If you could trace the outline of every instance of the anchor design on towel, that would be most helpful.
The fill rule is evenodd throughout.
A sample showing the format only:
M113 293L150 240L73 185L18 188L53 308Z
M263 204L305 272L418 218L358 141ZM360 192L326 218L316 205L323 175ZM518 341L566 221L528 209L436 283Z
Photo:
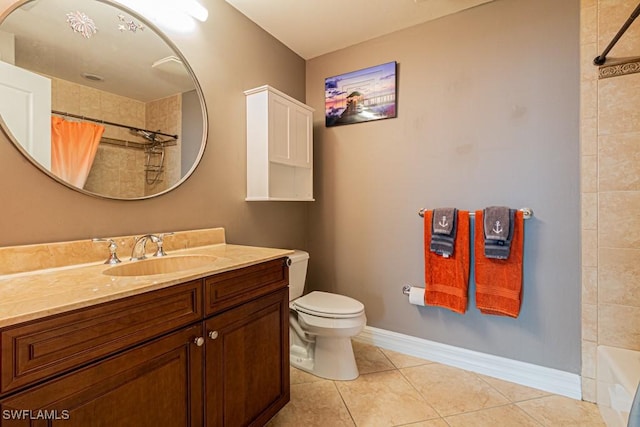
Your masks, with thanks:
M494 233L499 234L503 232L504 230L502 226L501 227L501 222L498 220L497 220L493 229L492 230Z
M442 216L442 218L440 222L438 224L443 228L448 226L449 225L446 219L446 216Z

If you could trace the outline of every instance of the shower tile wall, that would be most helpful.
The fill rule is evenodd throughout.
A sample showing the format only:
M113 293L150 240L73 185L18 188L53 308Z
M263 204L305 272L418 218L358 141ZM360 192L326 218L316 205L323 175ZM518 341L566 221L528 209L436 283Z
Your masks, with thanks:
M56 110L129 125L142 128L145 124L145 103L136 100L56 78L49 77L52 81L52 108ZM130 133L127 129L110 126L106 126L104 136L109 138L131 140L143 140Z
M140 149L134 149L101 143L99 147L91 170L84 188L89 191L109 196L130 198L143 196L145 192L144 169L144 152Z
M182 95L176 95L153 101L146 104L146 118L147 128L151 130L161 129L164 133L181 135L182 119ZM181 167L181 141L179 137L175 145L167 147L165 153L164 171L161 176L162 181L157 182L152 184L146 183L145 188L146 194L153 194L166 189L174 184L180 179Z
M640 74L632 74L598 80L598 68L592 64L593 58L600 54L637 5L636 0L581 0L581 142L582 176L582 360L583 398L594 402L596 397L596 345L608 345L640 351L640 288L636 285L640 279L640 219L636 213L640 206ZM608 55L608 61L626 57L640 56L640 27L632 25Z
M146 103L52 77L52 108L56 110L96 118L140 128L159 129L166 133L180 134L181 118L181 96L177 95L163 99ZM101 143L85 187L88 191L116 197L138 197L164 190L168 182L176 182L175 175L180 173L179 146L173 147L165 153L168 167L163 181L151 187L146 184L145 175L145 154L142 150ZM145 140L133 134L127 129L106 125L103 137L128 141L145 142Z
M145 103L60 79L52 78L52 108L56 110L143 128L145 124ZM101 143L98 149L95 160L85 186L88 191L113 196L131 197L144 194L144 160L142 151ZM126 129L106 125L103 136L109 138L144 142Z

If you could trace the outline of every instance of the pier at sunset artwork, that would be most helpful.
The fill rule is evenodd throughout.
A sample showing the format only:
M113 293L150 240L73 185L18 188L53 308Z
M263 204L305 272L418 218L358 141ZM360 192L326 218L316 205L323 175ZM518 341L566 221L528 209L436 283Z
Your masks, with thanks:
M395 61L343 74L331 77L325 79L325 115L327 127L391 118L396 117L396 76L397 64Z

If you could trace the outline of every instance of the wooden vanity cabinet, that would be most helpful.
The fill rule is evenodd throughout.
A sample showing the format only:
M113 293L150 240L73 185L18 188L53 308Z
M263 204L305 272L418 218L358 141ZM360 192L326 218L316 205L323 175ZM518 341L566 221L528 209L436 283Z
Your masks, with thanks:
M170 426L202 426L203 412L202 408L203 360L204 349L192 341L202 333L201 325L197 324L154 340L150 342L75 371L2 400L1 406L1 426L43 426L86 427L90 426L147 427Z
M288 324L288 268L282 258L163 289L1 330L0 367L0 426L160 426L262 426L289 401ZM137 329L132 326L132 318L140 322Z

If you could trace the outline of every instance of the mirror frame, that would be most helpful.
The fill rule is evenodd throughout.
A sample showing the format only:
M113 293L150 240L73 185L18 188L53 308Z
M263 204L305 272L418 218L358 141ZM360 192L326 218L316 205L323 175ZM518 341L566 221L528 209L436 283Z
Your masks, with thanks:
M0 114L0 129L13 145L30 163L55 181L73 190L96 198L112 200L129 201L146 200L166 194L177 188L190 178L201 161L208 142L208 114L204 94L195 73L182 53L166 34L159 29L156 25L139 13L116 1L106 0L93 0L116 8L136 18L163 40L167 45L177 55L192 78L200 102L202 113L202 141L199 152L193 164L183 177L170 187L154 194L137 197L115 197L91 192L75 186L58 177L34 159L17 140L8 127ZM11 13L22 6L35 0L17 0L0 13L0 26Z

